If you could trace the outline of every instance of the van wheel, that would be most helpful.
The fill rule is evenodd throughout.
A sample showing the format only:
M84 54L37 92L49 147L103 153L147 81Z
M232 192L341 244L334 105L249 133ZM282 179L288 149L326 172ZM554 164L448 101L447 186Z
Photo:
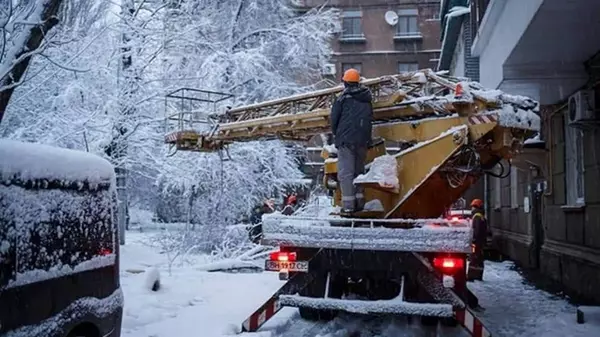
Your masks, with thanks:
M98 329L94 324L90 323L84 323L75 327L67 336L68 337L100 337L100 333Z

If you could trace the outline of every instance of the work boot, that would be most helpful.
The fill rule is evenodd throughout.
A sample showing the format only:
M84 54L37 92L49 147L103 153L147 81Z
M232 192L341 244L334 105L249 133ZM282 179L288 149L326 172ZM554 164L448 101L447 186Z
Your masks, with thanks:
M345 217L352 217L356 210L348 208L343 208L340 212L340 216Z

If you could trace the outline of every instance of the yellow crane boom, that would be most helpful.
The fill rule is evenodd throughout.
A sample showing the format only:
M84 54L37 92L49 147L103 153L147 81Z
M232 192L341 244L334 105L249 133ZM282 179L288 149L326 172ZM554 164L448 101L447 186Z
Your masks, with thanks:
M433 218L439 216L443 210L459 198L482 174L503 159L510 159L519 152L524 140L539 131L540 120L537 114L538 102L525 97L509 95L497 90L486 90L477 83L439 75L429 69L414 72L387 76L364 80L362 84L370 88L373 94L374 140L367 156L367 163L386 153L384 140L403 143L406 149L396 155L398 186L388 186L376 180L355 182L364 185L366 201L378 199L384 209L368 213L364 216L384 218ZM276 138L286 140L306 141L315 135L330 132L329 110L336 98L343 90L342 86L230 109L223 114L208 116L209 126L202 129L194 128L198 121L182 112L167 116L167 123L177 127L165 136L165 142L178 150L189 151L216 151L233 142ZM334 153L325 152L324 185L335 191L335 201L339 205L341 196L337 182L337 164Z

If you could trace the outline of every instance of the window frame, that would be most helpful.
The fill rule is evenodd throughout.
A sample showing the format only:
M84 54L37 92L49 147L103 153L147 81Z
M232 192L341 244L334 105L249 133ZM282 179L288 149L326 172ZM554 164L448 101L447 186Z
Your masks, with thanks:
M409 66L406 68L410 68L405 72L410 72L419 70L419 63L417 62L405 62L399 61L397 64L397 69L398 73L402 73L404 71L401 71L401 65ZM413 69L415 70L410 70L411 67L409 67L413 65L415 65L417 66Z
M419 13L418 9L402 9L397 11L398 17L398 23L396 24L396 28L395 37L421 36L419 24ZM415 31L411 31L411 20L414 20L414 25ZM403 32L402 28L407 29Z
M564 119L565 163L565 197L566 205L571 206L585 206L585 183L584 179L585 171L585 164L583 139L584 135L582 130L569 126L569 119L568 114L565 114Z
M519 176L518 168L514 166L511 166L510 179L510 204L511 208L515 209L519 208L519 187L518 174Z
M341 15L342 19L342 25L341 38L343 39L364 38L364 33L362 25L362 11L358 10L344 10ZM358 33L353 32L349 33L344 29L346 20L352 20L353 24L351 25L353 29L357 27L354 26L354 22L358 21Z

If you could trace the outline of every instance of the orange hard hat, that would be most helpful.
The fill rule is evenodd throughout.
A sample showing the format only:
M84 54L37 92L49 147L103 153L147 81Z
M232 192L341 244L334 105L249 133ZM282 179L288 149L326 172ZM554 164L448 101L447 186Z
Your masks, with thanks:
M471 207L482 208L483 206L483 201L480 199L473 199L470 205Z
M354 83L358 83L360 80L360 75L359 71L353 68L350 68L344 72L342 79L345 82Z

